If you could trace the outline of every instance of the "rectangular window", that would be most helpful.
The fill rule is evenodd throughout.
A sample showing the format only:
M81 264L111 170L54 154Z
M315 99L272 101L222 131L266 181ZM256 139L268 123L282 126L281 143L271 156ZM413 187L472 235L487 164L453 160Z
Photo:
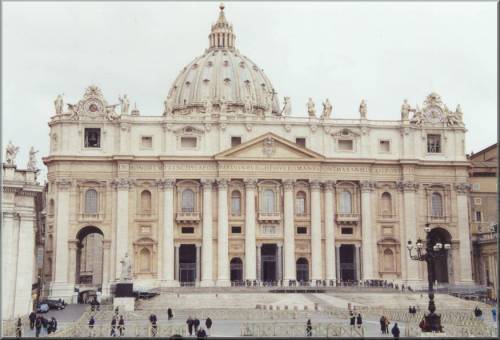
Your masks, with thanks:
M307 234L307 227L302 226L298 226L300 227L297 227L297 234Z
M100 128L85 128L84 133L84 144L86 148L100 148L100 144L101 130Z
M149 149L153 148L152 147L152 137L150 136L142 136L141 139L141 144L142 148Z
M242 140L241 141L241 137L238 137L234 136L232 137L231 138L231 147L234 147L241 144Z
M193 234L194 232L194 227L182 227L182 233L185 234Z
M192 149L196 148L197 144L197 138L195 137L181 137L181 147L184 148L188 148Z
M353 233L353 228L341 228L341 234L346 235L352 235Z
M241 226L232 226L231 229L231 233L234 234L241 234Z
M390 153L390 141L388 140L380 140L379 143L379 151L383 153Z
M269 235L276 234L276 226L274 225L263 225L262 228L262 234L264 234Z
M296 138L296 144L302 146L302 147L306 147L306 138L303 138L300 137Z
M428 134L427 137L427 152L430 153L441 153L441 137L440 135L432 134Z
M474 205L482 205L482 199L480 198L475 198L473 199Z
M353 140L338 140L338 149L341 151L353 151Z
M481 222L482 220L482 216L481 211L476 211L475 216L476 214L476 220L477 222Z

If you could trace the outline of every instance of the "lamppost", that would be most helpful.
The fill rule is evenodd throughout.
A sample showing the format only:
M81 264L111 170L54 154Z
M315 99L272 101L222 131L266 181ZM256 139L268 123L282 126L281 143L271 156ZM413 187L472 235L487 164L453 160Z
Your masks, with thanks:
M427 263L428 282L428 289L429 303L428 307L429 313L424 316L425 320L423 331L426 332L442 332L441 319L441 315L436 313L435 314L436 308L434 301L434 291L433 286L435 278L434 275L434 267L435 259L446 255L451 246L449 243L442 244L441 242L432 242L430 235L431 228L427 223L424 229L427 235L425 243L419 238L416 242L415 247L410 239L407 246L411 260L424 261ZM415 254L411 254L413 249L416 249Z

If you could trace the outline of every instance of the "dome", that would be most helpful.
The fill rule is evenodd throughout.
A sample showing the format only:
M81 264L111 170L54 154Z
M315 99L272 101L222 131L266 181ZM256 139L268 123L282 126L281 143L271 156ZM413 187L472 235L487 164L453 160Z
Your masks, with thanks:
M248 58L242 55L234 47L235 36L232 30L232 25L228 24L224 15L224 6L221 5L218 21L213 25L209 38L209 47L202 56L197 57L180 72L169 92L165 105L165 114L186 114L196 112L202 113L241 112L259 114L278 114L280 110L277 94L270 81L261 68Z

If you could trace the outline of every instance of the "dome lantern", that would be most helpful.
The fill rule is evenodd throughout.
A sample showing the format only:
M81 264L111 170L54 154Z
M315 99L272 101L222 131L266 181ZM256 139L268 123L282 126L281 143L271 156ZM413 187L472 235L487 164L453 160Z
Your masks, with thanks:
M211 32L209 35L209 50L220 49L229 49L233 50L234 48L235 36L233 32L233 27L227 21L224 14L224 10L225 6L222 2L219 7L220 11L218 20L213 26L212 24Z

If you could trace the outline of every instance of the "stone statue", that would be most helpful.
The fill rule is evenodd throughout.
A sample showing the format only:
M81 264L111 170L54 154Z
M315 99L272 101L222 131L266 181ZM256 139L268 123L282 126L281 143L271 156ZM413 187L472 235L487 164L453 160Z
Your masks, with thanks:
M405 99L402 105L401 110L401 118L404 122L405 121L409 119L409 112L411 111L411 107L408 103L407 99Z
M458 104L456 108L455 113L457 119L459 123L463 123L463 112L462 112L460 104Z
M112 105L109 105L105 107L106 117L109 120L113 121L119 119L120 117L117 113L116 115L115 108L120 104L116 104Z
M244 107L245 113L251 113L252 111L252 107L253 107L252 103L251 98L250 96L246 96L245 100L244 101Z
M283 109L281 113L281 115L286 116L290 116L291 114L291 101L290 97L284 97L284 104Z
M321 117L323 119L330 118L332 110L332 106L328 98L322 103L323 107L323 111Z
M366 119L367 117L367 104L365 100L363 99L360 104L359 108L359 112L362 119Z
M208 96L206 99L205 104L205 112L208 114L212 113L213 104L212 99L212 98Z
M34 171L38 170L36 166L36 153L40 152L35 150L33 146L30 149L29 154L29 158L27 166L27 169L30 170Z
M130 261L130 258L128 257L128 253L125 253L125 255L123 259L120 262L122 266L121 277L120 275L120 280L123 281L131 280L132 278L132 269Z
M68 109L70 113L70 119L74 119L77 120L79 119L78 110L78 105L76 104L71 104L67 103Z
M269 92L266 96L265 101L266 99L266 106L265 115L271 115L272 111L272 107L273 97L274 96L273 92Z
M54 102L56 114L58 115L62 114L63 107L64 103L63 102L63 98L61 94L59 94Z
M126 94L123 97L123 99L120 95L118 98L119 102L120 100L121 106L121 113L124 114L128 114L130 104Z
M6 148L6 163L10 165L15 165L15 158L19 150L19 147L14 146L10 140Z
M167 96L166 100L164 102L164 115L167 115L172 113L173 105L173 97L171 96Z
M315 105L311 98L310 97L307 103L307 108L309 116L310 117L316 117Z
M424 118L423 115L418 106L417 106L415 110L414 111L413 117L411 118L410 123L417 125L421 125L423 121Z
M221 101L220 99L220 113L226 113L227 111L227 106L226 102L225 97L222 97Z

